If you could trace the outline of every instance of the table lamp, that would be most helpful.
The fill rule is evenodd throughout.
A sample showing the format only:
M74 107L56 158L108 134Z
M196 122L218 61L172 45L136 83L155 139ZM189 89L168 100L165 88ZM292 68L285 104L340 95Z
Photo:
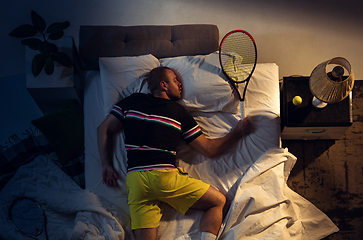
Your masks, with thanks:
M340 57L336 57L324 62L315 67L310 76L309 83L310 90L314 96L312 102L313 106L317 108L323 108L329 104L340 102L348 96L353 88L354 84L354 75L349 61L344 58ZM349 76L343 76L346 71ZM332 68L331 72L328 70Z

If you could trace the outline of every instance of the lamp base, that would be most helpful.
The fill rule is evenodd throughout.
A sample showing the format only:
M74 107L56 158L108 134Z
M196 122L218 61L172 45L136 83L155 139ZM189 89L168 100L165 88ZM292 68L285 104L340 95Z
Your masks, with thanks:
M321 109L327 106L328 104L324 102L321 101L314 96L312 100L312 105L316 108Z

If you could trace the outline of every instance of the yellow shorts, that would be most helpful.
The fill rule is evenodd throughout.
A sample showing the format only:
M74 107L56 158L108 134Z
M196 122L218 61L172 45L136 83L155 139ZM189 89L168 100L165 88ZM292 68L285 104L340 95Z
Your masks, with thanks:
M167 169L129 172L126 179L126 183L128 191L128 202L130 209L131 221L132 229L149 228L154 228L158 227L163 211L162 203L167 203L181 213L185 214L190 207L205 194L210 185L191 177L180 169Z

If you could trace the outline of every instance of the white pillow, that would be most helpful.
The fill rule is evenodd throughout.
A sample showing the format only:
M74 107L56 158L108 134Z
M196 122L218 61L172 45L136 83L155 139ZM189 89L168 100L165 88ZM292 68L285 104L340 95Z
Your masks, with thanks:
M247 87L245 101L245 107L247 110L247 116L250 111L258 110L262 110L271 111L277 114L280 114L279 84L277 84L279 80L279 70L278 66L274 63L258 63L252 76Z
M233 93L233 88L229 83L220 66L218 51L207 55L187 56L160 59L161 65L172 68L182 83L183 91L183 98L178 102L182 105L185 106L187 110L191 111L214 112L218 111L235 113L238 109L239 103L239 99Z
M106 116L111 110L113 105L122 99L126 97L139 90L139 86L143 75L151 70L156 67L160 66L159 60L151 54L147 54L149 55L145 55L134 57L104 57L99 59L100 75L102 83L103 107Z
M144 74L157 67L161 65L169 67L175 71L183 85L183 98L178 102L190 111L215 112L217 111L235 113L239 112L239 99L233 93L233 88L220 68L218 51L207 55L187 56L160 59L160 63L157 58L150 54L136 57L104 57L99 60L102 85L103 104L106 116L110 111L112 106L123 98L128 96L135 92L149 93L147 84L143 85ZM271 102L277 102L273 98L278 96L269 92L275 93L275 89L270 89L269 85L264 83L276 78L278 79L278 68L273 64L258 64L248 86L245 100L247 108L262 108L277 110L278 106L271 106Z

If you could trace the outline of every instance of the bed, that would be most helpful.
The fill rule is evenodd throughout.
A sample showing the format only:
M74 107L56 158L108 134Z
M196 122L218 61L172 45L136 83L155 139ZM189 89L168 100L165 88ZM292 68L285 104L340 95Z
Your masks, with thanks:
M1 218L6 219L6 207L17 196L25 195L36 199L44 208L48 218L48 233L51 239L133 239L127 203L127 191L125 187L126 171L126 155L122 133L115 137L114 165L120 176L117 189L102 184L101 174L102 168L97 146L97 138L96 129L110 111L113 104L134 92L149 93L142 76L156 66L167 66L173 68L183 85L183 99L178 102L186 107L197 121L207 138L216 138L224 135L230 131L241 117L238 99L220 68L218 59L219 33L217 26L206 24L193 24L192 25L150 26L80 26L79 54L83 67L84 103L83 107L84 151L84 189L78 184L56 164L48 159L60 157L56 154L41 154L28 163L21 166L0 192ZM288 188L286 182L297 159L286 149L281 148L280 129L279 69L275 63L258 63L247 89L245 102L246 114L250 117L252 125L251 133L238 141L225 153L211 158L206 158L182 142L178 148L177 163L192 176L208 183L220 190L231 201L231 206L219 233L219 239L321 239L339 230L326 215L305 199ZM203 215L203 211L190 211L185 215L179 213L170 207L165 206L165 211L158 229L158 239L200 239L199 223ZM21 235L14 230L8 220L0 229L5 239L22 239Z

